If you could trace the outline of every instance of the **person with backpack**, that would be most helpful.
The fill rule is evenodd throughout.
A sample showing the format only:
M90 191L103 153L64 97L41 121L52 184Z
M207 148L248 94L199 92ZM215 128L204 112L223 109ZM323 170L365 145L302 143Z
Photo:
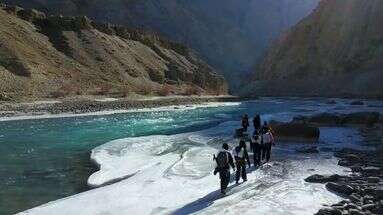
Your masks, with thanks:
M253 119L253 124L255 131L258 131L258 133L261 127L261 119L259 114L257 114Z
M214 160L216 161L217 165L217 166L214 171L214 175L215 175L219 172L220 182L220 187L222 195L226 194L226 190L228 185L230 181L230 166L232 167L235 172L235 167L231 153L228 151L229 147L227 143L222 144L222 149L217 155L216 157L214 154Z
M242 118L242 124L241 122L244 131L247 132L247 128L249 127L249 122L248 115L246 114L244 114Z
M262 129L262 133L261 140L263 147L262 159L266 159L266 163L267 162L270 160L271 152L271 148L273 144L274 146L274 139L273 135L271 131L272 130L265 126Z
M239 183L240 176L243 180L245 182L247 181L246 166L246 160L250 168L250 161L246 147L246 144L244 140L240 140L239 146L235 147L233 151L234 152L234 156L236 163L237 170L236 173L236 183Z
M255 130L252 138L250 144L250 148L253 153L254 166L260 166L261 162L261 152L262 154L261 145L261 138L258 130Z

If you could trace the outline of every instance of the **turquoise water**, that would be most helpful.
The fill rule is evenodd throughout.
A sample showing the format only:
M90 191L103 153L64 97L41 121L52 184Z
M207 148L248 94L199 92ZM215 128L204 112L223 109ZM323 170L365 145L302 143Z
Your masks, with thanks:
M90 174L96 170L89 160L90 153L93 148L112 140L126 137L143 136L158 134L174 134L195 131L213 127L225 121L239 120L242 114L246 112L251 116L257 113L262 113L265 119L271 116L280 119L303 113L309 113L318 109L324 110L330 106L325 104L325 100L263 100L252 102L244 102L237 106L205 107L188 110L181 109L155 112L127 113L120 114L63 118L42 119L0 122L0 214L12 214L54 200L72 195L90 189L86 186L86 181ZM331 106L331 108L342 108L342 106Z

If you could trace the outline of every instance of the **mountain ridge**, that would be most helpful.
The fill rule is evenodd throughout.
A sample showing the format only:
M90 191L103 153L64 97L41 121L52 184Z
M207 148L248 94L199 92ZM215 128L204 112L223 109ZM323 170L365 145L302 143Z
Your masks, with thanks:
M186 45L196 50L207 63L222 72L230 83L231 89L234 91L241 86L239 77L251 71L254 65L260 58L272 40L276 39L279 34L296 23L310 12L317 4L319 0L280 0L276 1L264 0L157 0L113 0L109 1L97 0L8 0L4 1L13 4L19 4L26 7L36 7L56 15L60 14L72 16L77 15L85 15L95 20L131 26L160 33L168 38Z
M1 5L0 14L2 27L0 31L1 42L0 51L0 68L1 72L0 87L2 99L20 99L98 94L114 94L122 96L126 94L136 93L143 94L224 94L228 91L224 78L216 73L212 68L197 57L193 52L183 45L166 40L152 34L118 25L94 22L86 17L47 16L43 13L32 9L25 9L14 6Z
M383 88L380 82L383 78L383 35L383 31L380 25L383 21L383 2L376 0L367 1L355 0L346 1L336 0L323 0L312 13L283 35L274 43L256 69L253 75L255 81L251 83L244 93L262 95L291 96L322 96L383 97Z

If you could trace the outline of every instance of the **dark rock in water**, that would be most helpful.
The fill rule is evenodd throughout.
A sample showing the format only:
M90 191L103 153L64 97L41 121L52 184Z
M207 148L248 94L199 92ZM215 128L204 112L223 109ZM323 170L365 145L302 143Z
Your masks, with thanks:
M344 209L348 210L349 209L357 209L358 207L358 206L352 203L349 203L345 205L344 208Z
M341 123L341 118L338 116L334 114L325 113L321 113L308 118L307 122L310 123L319 124L323 124L336 125L340 123Z
M302 123L325 125L331 125L329 126L338 125L350 124L361 125L372 125L380 121L380 113L376 112L355 112L357 113L353 113L340 115L329 113L323 113L307 117L301 116L295 117L292 122L295 123Z
M348 214L351 215L363 215L365 214L356 209L349 209Z
M374 204L366 204L362 206L362 210L371 210L375 208L377 206Z
M318 151L317 147L313 146L311 147L304 147L296 149L296 152L301 153L319 153L319 149Z
M334 151L334 149L330 147L321 147L320 150L324 152L330 152Z
M320 132L319 128L302 123L284 123L278 122L272 121L274 122L270 122L270 125L275 132L276 133L275 138L279 140L296 141L315 141L319 140Z
M327 104L334 104L338 103L334 100L330 100L325 103Z
M349 104L353 105L364 105L364 102L362 101L354 101Z
M349 198L352 202L361 202L361 197L355 193L354 193L350 195Z
M377 167L376 167L368 166L370 167L366 167L362 168L361 172L366 175L379 175L381 172L381 168Z
M342 177L336 174L332 175L322 175L317 174L310 176L304 180L307 182L316 183L321 183L334 182L338 181Z
M368 177L367 180L369 183L378 183L380 180L380 178L378 177Z
M383 214L383 207L381 206L379 207L378 207L374 209L373 209L370 211L374 214Z
M315 215L342 215L342 211L338 209L332 208L322 208L324 209L320 209Z
M351 186L343 184L333 183L335 182L330 182L326 184L326 188L331 191L336 192L342 194L348 195L352 194L354 190Z
M380 113L376 112L360 112L356 113L352 113L345 115L343 115L342 120L342 124L357 124L372 125L378 122L380 117Z
M362 160L358 155L352 154L345 154L347 155L343 155L341 160L339 160L338 165L343 166L349 167L354 166L357 164L361 163L362 161Z

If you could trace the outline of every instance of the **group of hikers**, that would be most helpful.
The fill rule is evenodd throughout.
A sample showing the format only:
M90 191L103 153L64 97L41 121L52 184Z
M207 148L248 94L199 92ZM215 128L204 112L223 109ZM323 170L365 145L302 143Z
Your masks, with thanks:
M235 137L239 139L239 145L233 148L232 152L229 151L229 146L226 142L222 146L222 150L213 158L216 162L217 166L214 171L214 174L220 173L219 174L221 185L221 193L226 195L226 190L230 180L230 167L236 172L235 176L236 184L238 184L241 177L245 183L247 180L246 163L250 169L251 165L246 142L250 142L250 149L253 154L253 165L257 167L270 160L271 147L274 145L274 139L272 129L268 125L266 121L261 126L261 119L260 115L256 115L253 119L254 132L252 136L250 137L247 132L250 125L249 122L249 118L247 114L242 116L241 128L236 130Z

